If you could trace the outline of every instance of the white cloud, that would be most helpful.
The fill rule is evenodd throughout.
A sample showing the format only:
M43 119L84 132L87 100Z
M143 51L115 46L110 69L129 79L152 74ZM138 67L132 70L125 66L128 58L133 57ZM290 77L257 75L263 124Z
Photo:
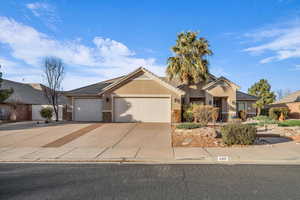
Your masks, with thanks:
M251 53L256 54L270 53L275 55L268 56L260 61L262 63L266 63L274 61L278 61L287 59L292 58L300 58L300 33L299 22L292 22L294 23L285 24L285 27L272 28L268 28L264 30L260 30L253 33L246 34L247 37L251 37L257 41L261 42L261 44L244 49L244 51Z
M26 7L31 11L34 16L39 18L44 22L46 26L52 30L57 31L56 24L61 21L59 16L56 11L56 9L54 6L47 3L41 2L33 2L35 3L30 3L26 4Z
M8 67L13 67L17 65L17 63L7 60L9 59L1 58L0 56L0 67L1 65L2 69Z
M141 66L143 66L160 75L164 74L164 67L156 64L155 58L138 58L135 53L122 43L108 38L103 38L98 36L93 38L93 46L89 46L82 44L81 40L76 39L67 41L60 41L50 37L46 34L42 33L31 27L15 21L15 20L5 17L0 17L0 44L4 44L9 47L11 55L15 59L23 61L29 66L37 67L41 66L43 58L47 56L53 56L61 58L68 66L72 68L69 73L71 73L75 70L81 74L86 79L84 83L91 83L95 81L95 77L99 77L99 81L105 78L110 78L128 73ZM79 78L74 82L80 83ZM87 76L83 75L90 74Z
M37 2L33 3L26 4L26 7L32 11L34 15L39 17L40 16L41 16L43 11L49 12L53 12L54 8L50 5L45 3Z

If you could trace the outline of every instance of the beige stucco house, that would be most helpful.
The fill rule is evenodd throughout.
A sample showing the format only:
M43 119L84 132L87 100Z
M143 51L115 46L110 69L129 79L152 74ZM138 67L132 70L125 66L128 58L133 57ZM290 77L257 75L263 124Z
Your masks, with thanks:
M0 120L20 121L33 120L44 120L40 115L40 110L44 107L50 107L48 100L44 94L43 89L47 86L37 83L22 83L14 81L4 79L1 85L1 89L13 89L13 92L10 97L0 104ZM67 102L66 96L61 95L58 100L59 104L59 120L67 119L65 109Z
M290 112L289 114L289 118L300 119L300 90L291 94L276 102L268 106L269 108L272 107L285 107L289 108Z
M68 112L72 112L72 120L77 121L93 121L116 122L168 122L181 122L182 110L184 105L191 103L199 103L216 106L220 108L220 119L225 121L236 116L239 109L247 110L247 113L255 115L256 111L252 105L256 100L256 97L248 95L239 91L239 86L224 77L216 77L210 74L209 79L206 83L200 83L196 85L186 86L173 81L169 81L164 77L159 77L142 67L124 76L94 84L67 92L66 94L72 107Z

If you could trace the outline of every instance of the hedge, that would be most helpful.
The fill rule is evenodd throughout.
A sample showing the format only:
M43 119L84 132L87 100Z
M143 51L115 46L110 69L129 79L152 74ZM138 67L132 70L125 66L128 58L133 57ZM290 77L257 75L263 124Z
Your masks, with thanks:
M233 123L235 124L230 124L226 125L221 128L221 133L223 141L226 145L231 145L238 144L245 145L249 145L253 144L256 138L256 127L252 125L246 124L239 124Z

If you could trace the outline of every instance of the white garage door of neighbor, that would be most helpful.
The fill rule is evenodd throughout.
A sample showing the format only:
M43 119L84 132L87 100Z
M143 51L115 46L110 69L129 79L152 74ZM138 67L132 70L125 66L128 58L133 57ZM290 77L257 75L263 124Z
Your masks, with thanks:
M117 122L137 122L135 121L142 122L165 122L169 123L171 120L171 105L170 98L151 98L127 97L119 97L114 99L114 121Z
M53 106L49 105L32 105L32 120L40 121L45 120L45 119L41 117L40 112L42 109L43 108L49 107L53 108ZM63 106L61 105L59 105L58 110L58 116L59 120L62 120L63 116ZM54 111L53 113L52 120L55 120L56 119Z
M74 102L74 120L77 121L102 121L102 100L100 99L75 99Z

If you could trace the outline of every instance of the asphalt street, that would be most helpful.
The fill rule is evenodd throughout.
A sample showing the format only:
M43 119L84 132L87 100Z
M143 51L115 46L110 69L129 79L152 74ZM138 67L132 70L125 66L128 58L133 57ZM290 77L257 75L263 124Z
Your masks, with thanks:
M272 166L250 165L150 165L116 164L0 164L0 199L6 200L19 199L25 200L60 199L108 199L124 199L135 200L152 199L156 200L177 199L204 199L211 200L216 199L220 200L249 199L268 199L277 200L300 199L300 166Z

